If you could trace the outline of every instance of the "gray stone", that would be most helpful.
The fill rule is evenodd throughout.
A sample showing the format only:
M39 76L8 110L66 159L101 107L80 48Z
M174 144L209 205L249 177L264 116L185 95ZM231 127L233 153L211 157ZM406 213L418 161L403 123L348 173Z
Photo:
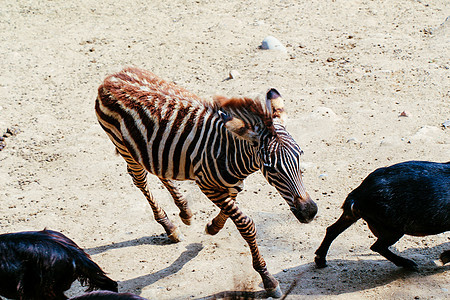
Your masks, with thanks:
M262 42L260 48L266 50L276 50L284 52L287 52L286 48L279 40L272 36L267 36Z

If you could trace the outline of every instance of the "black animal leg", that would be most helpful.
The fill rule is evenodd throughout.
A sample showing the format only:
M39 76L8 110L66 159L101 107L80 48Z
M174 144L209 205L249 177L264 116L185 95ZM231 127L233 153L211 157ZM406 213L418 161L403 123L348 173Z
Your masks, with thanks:
M392 232L386 233L382 233L384 232L377 231L379 236L378 240L369 248L378 253L398 266L403 267L407 269L413 270L417 270L417 264L413 261L402 257L395 254L389 250L389 246L393 245L396 242L403 236L403 234L391 233Z
M325 237L321 244L314 254L316 254L315 261L317 267L322 268L326 266L326 256L329 248L334 239L354 223L360 218L356 217L351 214L344 212L338 220L332 225L327 228Z

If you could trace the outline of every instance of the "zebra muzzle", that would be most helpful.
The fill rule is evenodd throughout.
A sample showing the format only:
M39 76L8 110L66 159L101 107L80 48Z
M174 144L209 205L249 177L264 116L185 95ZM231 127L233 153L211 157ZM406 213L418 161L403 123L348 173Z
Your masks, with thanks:
M293 213L298 220L302 223L308 223L312 221L316 215L318 210L317 204L310 198L306 200L308 201L302 201L298 200L295 206L296 207L291 208L292 213Z

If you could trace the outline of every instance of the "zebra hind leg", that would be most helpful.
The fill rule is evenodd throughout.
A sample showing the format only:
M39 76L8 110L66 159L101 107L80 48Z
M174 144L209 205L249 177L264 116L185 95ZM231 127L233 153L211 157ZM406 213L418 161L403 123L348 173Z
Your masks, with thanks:
M128 173L131 175L134 184L139 188L146 198L151 207L156 221L161 225L162 225L167 234L169 238L172 242L178 242L182 241L183 237L179 229L171 222L166 213L158 204L155 200L151 192L149 191L147 181L147 171L141 167L138 163L127 160L128 165L127 168Z
M214 235L218 233L224 226L229 216L226 214L221 210L217 216L206 225L206 230L205 228L206 233L210 235Z
M160 178L161 181L166 188L169 192L174 200L175 203L180 210L180 211L179 215L183 223L187 225L191 225L193 213L192 212L185 197L180 193L178 188L177 188L172 180L164 179Z

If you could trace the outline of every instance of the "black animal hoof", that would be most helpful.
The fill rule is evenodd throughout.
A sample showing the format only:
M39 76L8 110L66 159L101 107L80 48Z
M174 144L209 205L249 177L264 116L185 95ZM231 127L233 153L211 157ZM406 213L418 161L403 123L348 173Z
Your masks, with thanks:
M440 255L440 259L441 261L444 265L449 262L450 262L450 250L444 252Z
M411 271L418 271L418 266L414 261L406 259L405 259L400 263L397 265Z
M316 256L315 259L315 261L317 268L325 268L327 266L326 259L319 256Z

